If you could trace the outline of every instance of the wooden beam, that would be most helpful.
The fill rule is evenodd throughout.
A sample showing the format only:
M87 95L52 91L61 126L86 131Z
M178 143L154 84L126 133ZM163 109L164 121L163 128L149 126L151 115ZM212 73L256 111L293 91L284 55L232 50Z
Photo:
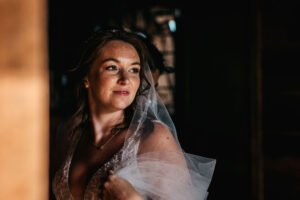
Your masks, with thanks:
M48 199L48 121L49 116L48 107L49 103L48 86L47 49L47 38L46 19L47 9L45 0L1 0L0 3L0 199L19 200L39 200Z

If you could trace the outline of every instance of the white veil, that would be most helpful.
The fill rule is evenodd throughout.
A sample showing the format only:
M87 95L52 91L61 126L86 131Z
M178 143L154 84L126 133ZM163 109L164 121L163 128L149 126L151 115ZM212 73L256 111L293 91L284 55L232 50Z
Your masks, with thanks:
M215 160L185 153L180 146L175 127L170 117L166 108L155 90L150 69L147 65L144 72L146 79L141 82L141 94L137 96L137 103L132 121L129 127L126 139L124 144L121 165L115 169L115 173L121 177L129 181L142 196L146 199L186 200L202 200L207 198L207 190L211 181L216 161ZM180 151L162 151L153 149L153 151L141 154L138 154L139 145L142 139L150 136L155 126L165 127L161 131L167 130L171 132L178 145Z
M116 174L130 182L135 188L145 199L162 200L201 200L206 199L208 187L212 177L215 165L215 160L185 153L180 146L175 127L170 117L166 108L162 102L155 89L151 73L147 64L141 72L143 77L134 105L134 113L126 135L123 147L119 150L121 157L118 153L109 161L98 170L92 178L87 186L86 199L98 199L100 190L99 186L103 183L102 177L106 176L108 170L113 169ZM97 34L87 41L87 46L85 50L78 66L73 70L75 78L79 80L79 90L81 93L80 106L69 122L62 128L60 138L69 137L69 150L66 154L65 161L60 169L56 173L53 183L53 189L57 199L72 199L68 183L69 170L74 152L82 134L85 130L85 126L90 123L88 115L87 97L83 82L83 78L87 73L90 65L95 59L98 46L102 42L106 33L115 34L110 37L115 38L119 38L118 29L112 29L107 32L103 28L103 33L100 29L100 36ZM153 136L166 134L168 138L176 148L169 148L174 150L163 150L168 148L158 148L159 139L154 140L154 143L144 143ZM139 151L142 149L148 147L148 151ZM61 141L64 143L67 139Z

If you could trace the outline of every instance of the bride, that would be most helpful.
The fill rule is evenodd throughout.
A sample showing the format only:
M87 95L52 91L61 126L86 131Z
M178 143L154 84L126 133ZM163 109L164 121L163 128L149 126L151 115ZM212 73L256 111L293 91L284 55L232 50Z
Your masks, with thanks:
M205 199L207 195L207 189L211 180L215 164L215 160L185 153L181 148L177 138L176 131L167 111L156 92L154 87L150 69L147 64L151 59L146 46L136 34L120 29L101 29L87 40L85 50L78 65L73 72L78 81L78 109L59 134L61 146L57 148L58 153L56 159L59 164L52 185L56 199L61 200L92 200L96 199L113 200L166 199Z

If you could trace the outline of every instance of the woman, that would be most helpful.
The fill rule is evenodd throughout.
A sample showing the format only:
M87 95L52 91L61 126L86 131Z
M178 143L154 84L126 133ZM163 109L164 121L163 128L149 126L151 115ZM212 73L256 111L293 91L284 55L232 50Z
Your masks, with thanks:
M80 100L78 109L62 132L67 134L69 143L62 166L57 172L53 181L53 190L57 199L125 199L201 199L205 198L207 188L211 178L214 165L214 161L186 154L182 151L176 137L176 132L172 122L155 91L151 74L147 64L149 57L146 47L137 35L120 29L101 29L87 41L85 50L78 66L75 70L79 83Z

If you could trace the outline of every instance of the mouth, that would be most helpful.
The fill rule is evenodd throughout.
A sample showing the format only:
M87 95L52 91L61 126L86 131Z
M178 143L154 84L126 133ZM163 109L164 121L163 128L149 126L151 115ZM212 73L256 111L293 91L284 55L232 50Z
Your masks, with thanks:
M129 91L114 91L115 94L124 96L128 96L129 95Z

